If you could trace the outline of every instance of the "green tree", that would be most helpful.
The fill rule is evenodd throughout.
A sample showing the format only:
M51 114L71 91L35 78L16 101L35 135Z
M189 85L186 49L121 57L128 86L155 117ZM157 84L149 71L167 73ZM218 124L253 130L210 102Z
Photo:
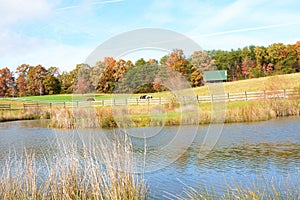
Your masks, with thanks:
M62 72L62 74L58 76L59 81L61 85L61 93L65 94L69 94L72 93L73 89L74 79L76 79L72 77L71 73L65 72L66 71Z
M159 62L161 65L166 65L167 64L168 56L166 55L162 57Z
M146 64L146 61L142 58L141 58L135 62L135 66L142 66Z
M59 79L52 74L50 73L48 73L45 77L43 81L44 91L45 91L44 94L48 94L50 95L55 94L59 94L61 90L61 85Z

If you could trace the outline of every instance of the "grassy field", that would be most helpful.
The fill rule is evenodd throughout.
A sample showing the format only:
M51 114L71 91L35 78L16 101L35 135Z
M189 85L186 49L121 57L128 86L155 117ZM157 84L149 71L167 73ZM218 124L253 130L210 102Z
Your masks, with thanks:
M296 87L299 87L300 83L300 73L293 73L295 74L280 75L268 77L250 79L233 82L229 82L223 83L224 92L227 93L238 93L248 91L246 92L251 92L269 90L290 89L292 89ZM202 87L195 88L192 90L196 93L194 94L203 95L208 95L210 94L207 86Z
M280 75L268 77L259 78L244 80L233 82L228 82L220 84L220 88L224 90L225 93L233 93L259 91L269 90L286 89L292 89L300 86L300 73L293 73L295 74ZM12 98L6 99L6 101L19 101L24 102L28 101L51 102L64 102L81 101L85 101L88 97L92 97L96 100L99 101L114 98L122 98L126 97L131 98L137 98L142 94L133 94L129 95L119 94L97 94L83 94L85 95L77 94L63 94L55 95L35 96ZM209 96L210 94L208 85L200 87L188 89L182 92L186 94L192 94L205 96ZM155 98L163 97L168 98L173 96L171 92L162 92L150 94ZM0 103L3 103L3 100L0 100Z

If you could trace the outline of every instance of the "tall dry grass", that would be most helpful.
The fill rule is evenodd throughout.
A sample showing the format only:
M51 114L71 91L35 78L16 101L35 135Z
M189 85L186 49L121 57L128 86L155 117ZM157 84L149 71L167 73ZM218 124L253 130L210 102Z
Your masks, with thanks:
M214 187L201 184L198 188L194 188L184 184L185 189L183 193L179 195L166 192L165 196L169 199L188 200L218 200L222 199L227 200L275 200L295 200L300 199L300 192L299 174L295 177L290 177L290 176L279 178L275 178L267 179L263 177L261 181L257 181L249 182L247 184L234 180L234 183L230 185L226 182L223 190L222 188L221 191L215 191ZM292 183L291 179L295 179L296 181Z
M51 199L55 200L66 199L122 199L127 200L146 199L146 185L142 175L134 174L135 170L135 162L131 152L131 146L126 137L121 138L115 138L112 140L102 137L96 139L91 135L89 136L80 136L80 143L76 142L77 140L69 136L59 140L55 145L54 153L50 155L45 155L44 159L38 159L33 152L27 152L24 150L23 155L19 155L13 154L9 156L1 170L0 179L0 199L29 199L33 200L44 199Z
M0 110L0 122L10 121L21 120L39 119L44 118L49 119L50 117L50 111L47 109L40 110L34 109L29 109L23 110L23 109L21 110Z
M100 127L104 128L121 127L138 127L153 126L186 125L207 124L211 123L212 107L212 103L200 103L198 111L194 106L174 104L170 103L165 105L147 105L143 106L115 107L92 108L68 109L53 109L51 116L51 126L58 128L96 128ZM281 96L277 96L274 93L274 98L268 99L245 101L241 101L227 102L224 107L226 110L225 123L246 122L264 121L285 116L300 116L300 90L296 88L296 93L288 98L284 98ZM223 112L218 110L215 112Z
M79 128L100 128L98 127L107 128L112 128L117 126L117 125L114 119L112 110L108 108L104 108L95 110L96 109L91 108L69 109L65 108L63 109L53 109L51 113L51 119L50 126L56 128L66 128L70 129Z

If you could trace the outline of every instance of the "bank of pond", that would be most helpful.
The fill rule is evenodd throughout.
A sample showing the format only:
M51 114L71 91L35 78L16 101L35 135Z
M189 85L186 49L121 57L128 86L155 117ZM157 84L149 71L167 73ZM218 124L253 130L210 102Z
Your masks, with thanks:
M251 101L225 102L203 103L198 105L169 103L169 104L150 105L130 106L108 106L104 107L62 108L55 108L43 107L14 110L0 110L0 122L7 121L35 119L50 119L49 126L53 128L99 128L134 127L161 126L184 125L193 125L217 123L225 123L248 122L264 121L285 116L300 116L300 103L299 99L278 99Z

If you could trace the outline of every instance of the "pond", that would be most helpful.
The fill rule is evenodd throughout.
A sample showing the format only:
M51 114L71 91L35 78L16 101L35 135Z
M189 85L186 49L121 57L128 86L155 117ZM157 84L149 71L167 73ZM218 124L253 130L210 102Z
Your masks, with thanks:
M132 143L138 158L142 157L144 149L148 149L144 164L146 165L144 177L149 185L150 195L150 199L162 199L170 197L168 193L179 195L185 190L187 186L196 187L201 185L212 186L216 192L221 191L226 184L232 185L236 182L247 185L250 182L260 182L264 180L280 180L285 177L289 177L289 181L294 182L299 182L300 154L300 128L299 117L291 117L262 122L252 123L247 123L225 124L219 138L214 138L216 143L213 149L203 148L203 142L210 127L205 125L201 126L148 127L144 128L134 128L126 130L132 137ZM90 132L90 130L56 130L47 128L47 121L40 121L23 121L0 123L0 166L4 164L4 160L10 152L19 153L25 149L29 151L34 151L36 155L44 158L45 155L49 155L54 151L53 144L56 137L81 132ZM95 131L109 135L113 130L99 130Z

